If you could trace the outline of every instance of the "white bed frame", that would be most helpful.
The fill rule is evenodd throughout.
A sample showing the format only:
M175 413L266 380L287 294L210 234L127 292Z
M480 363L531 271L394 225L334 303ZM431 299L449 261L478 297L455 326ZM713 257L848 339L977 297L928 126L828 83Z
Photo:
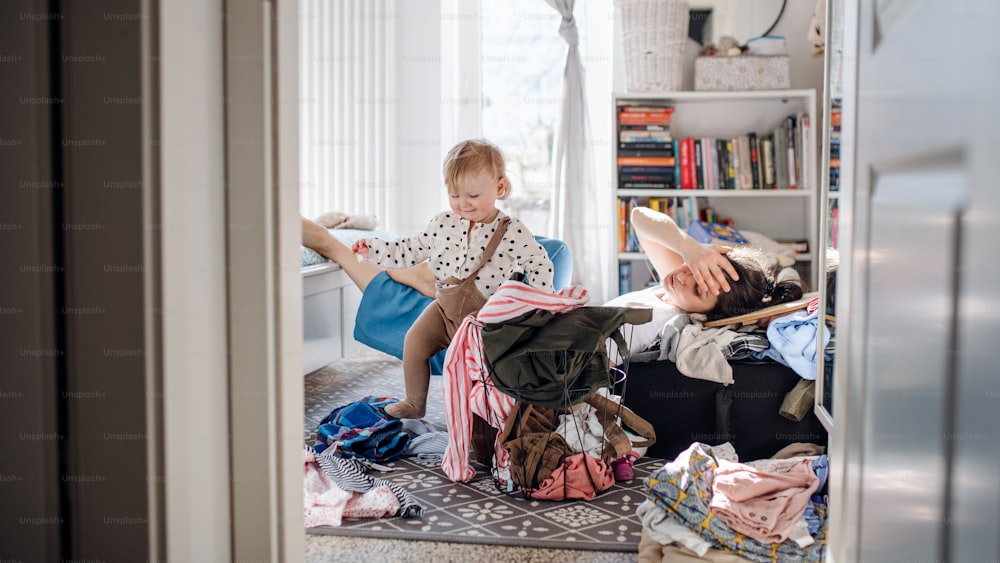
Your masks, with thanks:
M362 293L339 266L332 262L302 268L303 284L303 373L308 374L360 349L364 346L353 339L356 314L361 300Z

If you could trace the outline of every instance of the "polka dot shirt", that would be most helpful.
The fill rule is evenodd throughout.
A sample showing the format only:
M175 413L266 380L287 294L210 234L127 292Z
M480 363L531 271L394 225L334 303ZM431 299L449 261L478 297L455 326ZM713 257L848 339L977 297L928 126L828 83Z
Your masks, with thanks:
M505 214L501 211L492 223L473 223L470 233L470 222L447 210L436 216L422 233L394 241L368 238L369 256L365 261L387 268L405 268L429 259L431 268L439 284L450 277L465 279L480 265L483 254ZM503 239L492 256L476 276L476 286L484 296L489 296L515 272L524 272L529 284L536 288L552 291L553 267L544 249L521 221L512 218Z

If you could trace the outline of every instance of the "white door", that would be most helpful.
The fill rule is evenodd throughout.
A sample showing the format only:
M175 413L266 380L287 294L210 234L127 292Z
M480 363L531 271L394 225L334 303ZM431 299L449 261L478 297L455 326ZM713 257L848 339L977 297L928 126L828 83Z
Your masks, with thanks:
M859 477L844 509L855 517L845 533L847 559L865 561L967 561L996 559L1000 480L996 479L1000 456L1000 384L990 358L998 343L997 255L998 203L995 168L1000 111L994 99L1000 87L1000 60L990 47L990 37L1000 24L1000 4L993 0L862 0L859 7L854 220L848 322L850 395L862 401L860 429L851 433L847 467Z

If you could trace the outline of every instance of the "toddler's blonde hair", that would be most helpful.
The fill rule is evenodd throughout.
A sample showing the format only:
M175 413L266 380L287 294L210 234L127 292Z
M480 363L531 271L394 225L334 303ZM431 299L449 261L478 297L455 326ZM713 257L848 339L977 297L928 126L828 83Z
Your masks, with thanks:
M445 157L443 170L446 186L452 188L460 179L478 174L485 171L495 176L503 186L498 194L497 199L504 200L510 196L512 190L509 180L506 175L504 157L499 148L485 139L475 139L460 142L451 149Z

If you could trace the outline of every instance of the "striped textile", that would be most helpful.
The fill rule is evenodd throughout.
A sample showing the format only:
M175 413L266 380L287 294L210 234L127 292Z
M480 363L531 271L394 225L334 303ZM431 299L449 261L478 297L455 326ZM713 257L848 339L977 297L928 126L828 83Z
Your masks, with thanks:
M366 492L382 486L387 486L394 493L400 504L400 517L420 517L423 513L423 509L405 488L386 480L372 477L366 473L370 465L364 461L356 458L341 458L317 453L309 446L304 447L314 454L316 460L326 477L337 486L346 491Z
M486 324L498 323L538 310L561 313L583 306L589 299L586 289L579 286L569 286L556 293L546 292L516 281L507 281L490 297L476 316L470 315L464 319L447 351L443 373L443 389L448 437L448 443L442 463L442 471L454 482L468 482L476 475L469 462L472 427L472 413L480 416L495 428L502 429L515 402L515 398L496 390L488 376L483 359L482 327ZM494 447L496 470L499 475L505 475L509 465L509 455L500 442L502 435L498 432Z

